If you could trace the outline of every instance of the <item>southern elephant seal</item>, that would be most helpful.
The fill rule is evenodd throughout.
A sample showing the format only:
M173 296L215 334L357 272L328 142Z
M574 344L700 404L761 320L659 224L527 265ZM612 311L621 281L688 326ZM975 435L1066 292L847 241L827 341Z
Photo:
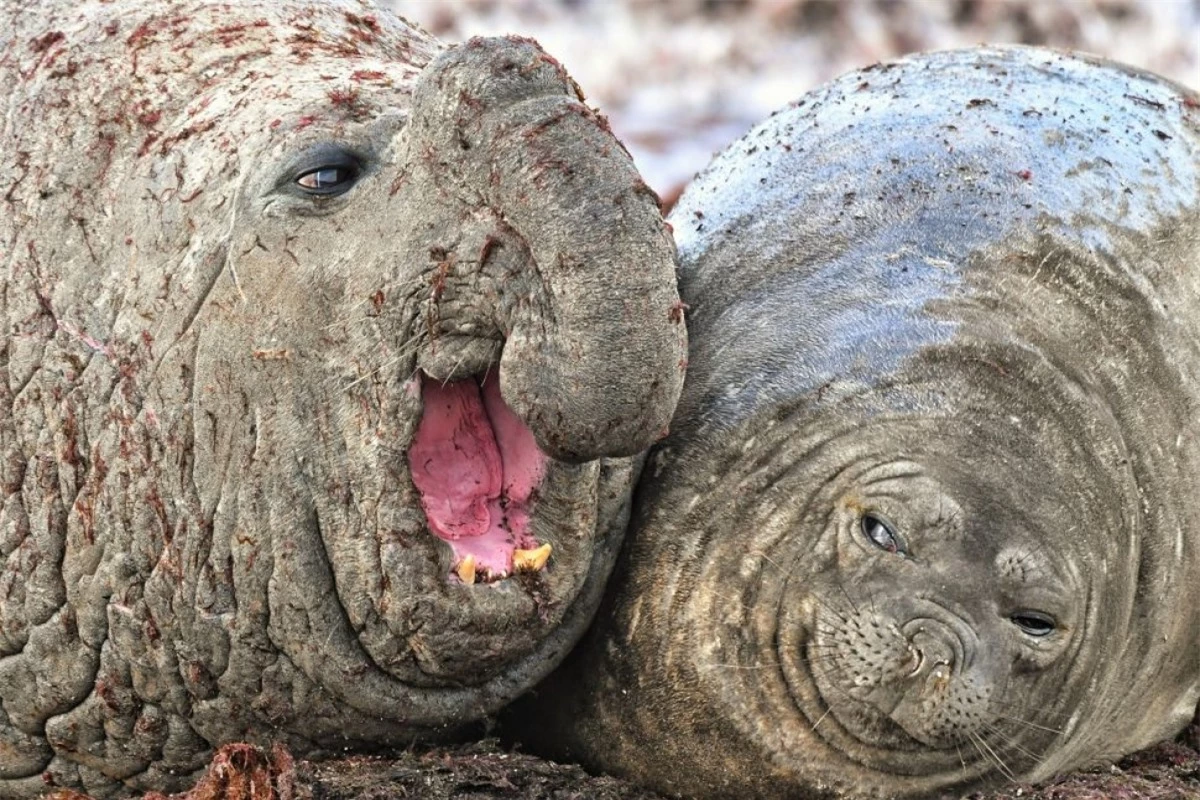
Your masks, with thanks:
M1174 734L1193 717L1200 684L1200 423L1200 100L1162 78L1105 61L1037 49L991 48L920 55L848 75L778 113L727 150L688 189L672 216L681 258L681 297L689 306L689 372L671 434L645 465L627 543L593 632L537 705L562 712L545 737L586 763L672 792L701 797L930 797L1012 779L1035 780L1123 754Z
M680 388L686 343L674 280L674 246L656 203L624 151L557 62L528 40L475 40L448 50L420 30L358 2L58 1L3 3L0 63L3 97L0 315L7 325L0 356L0 796L36 795L48 784L82 787L99 796L179 787L221 741L281 741L299 753L402 742L487 715L545 674L578 637L594 609L623 533L636 454L664 432Z

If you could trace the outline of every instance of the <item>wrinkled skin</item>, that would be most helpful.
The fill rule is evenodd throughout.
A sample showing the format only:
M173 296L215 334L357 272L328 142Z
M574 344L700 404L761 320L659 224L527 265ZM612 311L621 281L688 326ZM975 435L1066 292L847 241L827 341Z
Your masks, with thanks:
M681 296L689 305L690 369L671 435L648 460L614 588L578 655L538 698L538 708L561 709L557 725L541 723L555 751L669 792L699 797L931 797L1016 779L1036 780L1118 756L1177 733L1192 717L1200 690L1200 456L1200 106L1195 95L1152 75L1099 60L1015 47L922 55L848 75L771 118L729 149L688 189L672 217L681 251Z
M527 40L475 40L448 51L423 32L358 2L64 2L5 2L0 23L0 82L5 88L0 168L0 317L6 322L0 368L0 797L33 796L52 784L81 787L99 797L180 786L227 740L279 741L298 753L398 743L445 733L493 711L545 674L578 637L596 605L625 526L636 455L664 432L678 394L686 345L674 283L674 248L655 201L626 154L556 62ZM450 425L473 426L486 477L509 494L468 497L469 512L509 503L488 556L495 561L470 583L455 566L471 539L435 535L425 511L446 500L414 485L414 469L435 483L439 471L409 455L422 419L423 397L466 397ZM520 572L517 548L550 544L549 560ZM519 481L497 471L516 447L529 470ZM422 438L426 453L460 452L436 431Z

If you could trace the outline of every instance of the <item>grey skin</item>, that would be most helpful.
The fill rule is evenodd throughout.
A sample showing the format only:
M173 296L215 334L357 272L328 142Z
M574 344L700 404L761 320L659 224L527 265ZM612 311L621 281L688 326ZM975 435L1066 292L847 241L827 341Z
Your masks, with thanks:
M635 457L664 432L680 388L686 343L674 282L674 247L657 205L624 151L558 64L533 43L518 39L475 40L449 50L415 27L356 2L276 0L269 2L4 2L0 16L0 251L2 255L0 379L0 797L33 796L53 785L81 787L99 797L177 788L205 763L215 744L235 740L282 742L298 753L393 744L444 733L493 711L547 673L575 641L594 610L625 526ZM451 575L451 549L429 531L405 455L422 412L421 382L498 377L503 397L551 458L533 508L532 532L554 550L543 570L470 586ZM299 179L324 168L328 193L306 191Z
M1153 75L1101 60L1037 49L1001 48L920 55L847 75L783 110L730 147L689 188L671 217L680 250L682 299L689 304L690 367L672 432L646 463L627 543L594 632L533 707L560 712L557 720L539 722L555 751L668 792L697 797L932 797L1016 779L1038 781L1073 768L1101 763L1175 734L1192 718L1200 691L1200 194L1200 102L1195 94Z

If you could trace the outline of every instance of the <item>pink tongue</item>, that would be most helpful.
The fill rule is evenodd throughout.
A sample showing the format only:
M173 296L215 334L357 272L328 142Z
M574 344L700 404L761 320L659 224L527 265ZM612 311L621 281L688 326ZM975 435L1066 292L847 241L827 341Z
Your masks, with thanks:
M497 379L486 380L482 391L474 378L446 384L421 376L424 412L408 453L411 474L431 530L453 547L455 564L467 555L475 556L477 570L495 575L511 573L513 549L533 547L537 544L528 530L530 497L544 476L546 456L538 449L531 432L502 400Z

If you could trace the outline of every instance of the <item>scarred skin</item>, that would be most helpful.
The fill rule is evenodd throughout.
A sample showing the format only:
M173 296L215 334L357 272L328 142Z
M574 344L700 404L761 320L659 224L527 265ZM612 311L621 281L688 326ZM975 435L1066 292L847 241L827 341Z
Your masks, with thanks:
M496 710L551 669L582 631L596 604L625 525L635 455L663 434L678 395L686 346L674 283L674 248L655 201L620 146L556 61L524 39L473 40L449 51L418 29L357 2L74 1L3 4L0 16L0 260L0 316L7 328L0 347L0 797L33 796L53 785L81 787L98 797L181 787L221 742L281 742L298 754L399 743L444 733ZM543 570L470 585L456 575L450 545L430 532L407 456L429 386L462 386L461 380L499 381L499 396L541 450L519 488L530 506L530 539L554 548Z
M1034 781L1109 760L1175 734L1192 718L1200 691L1200 176L1200 99L1159 77L1108 62L1035 49L1002 48L919 55L848 75L780 112L726 151L690 187L673 213L691 341L687 382L671 434L646 464L627 544L593 633L556 679L516 716L543 710L557 717L533 723L549 752L688 797L934 797L1015 779Z

